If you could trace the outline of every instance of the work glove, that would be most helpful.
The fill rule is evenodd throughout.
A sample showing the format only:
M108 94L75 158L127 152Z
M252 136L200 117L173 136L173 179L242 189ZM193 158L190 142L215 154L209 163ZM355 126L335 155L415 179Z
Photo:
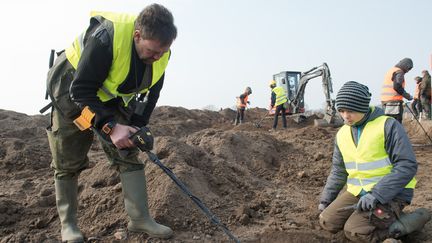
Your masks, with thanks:
M375 208L378 201L371 193L368 193L361 197L357 204L357 207L356 207L358 211L370 211Z
M329 203L325 202L321 202L318 206L318 209L321 213L323 211L328 207Z
M409 93L404 93L403 96L404 98L410 101L414 99L413 98Z
M138 131L131 135L129 138L138 148L139 149L144 152L149 151L151 151L153 149L154 141L153 135L148 127L141 127Z

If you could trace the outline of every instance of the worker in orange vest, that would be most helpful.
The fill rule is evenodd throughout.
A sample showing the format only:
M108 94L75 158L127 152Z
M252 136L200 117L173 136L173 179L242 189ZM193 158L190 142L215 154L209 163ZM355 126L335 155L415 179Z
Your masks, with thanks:
M237 106L237 112L235 120L234 125L242 124L244 119L244 112L248 104L250 104L250 102L248 100L248 96L253 93L250 87L246 87L245 91L239 97L235 97L237 98L237 103L236 108Z
M422 105L420 101L420 94L419 90L422 79L421 77L417 76L414 80L416 81L416 85L414 93L413 101L411 105L415 118L419 119L419 115L422 111Z
M383 107L385 115L393 117L402 123L403 107L403 98L408 100L412 100L413 98L410 94L406 92L405 87L405 79L404 75L408 72L413 68L413 61L409 58L404 58L387 72L385 76L381 94L381 100Z

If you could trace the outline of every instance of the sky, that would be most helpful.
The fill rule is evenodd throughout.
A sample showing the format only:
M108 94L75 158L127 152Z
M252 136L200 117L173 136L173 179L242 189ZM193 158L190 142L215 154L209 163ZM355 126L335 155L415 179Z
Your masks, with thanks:
M372 94L372 104L379 104L380 91L385 73L400 60L406 57L412 58L415 67L405 75L407 92L413 93L415 84L414 77L421 75L422 70L431 69L432 39L431 17L432 1L428 0L364 0L360 1L342 0L169 0L162 1L114 0L77 0L73 1L53 0L37 1L27 0L1 1L0 26L3 34L0 40L0 57L2 93L0 97L0 109L11 110L34 116L48 101L44 100L50 49L59 51L68 47L76 36L87 28L90 10L121 12L138 14L147 4L160 3L172 11L178 31L178 37L171 47L172 53L160 99L157 105L179 106L191 109L199 109L210 106L216 108L232 108L245 87L250 86L253 92L249 99L252 107L268 108L271 92L268 85L274 74L284 71L305 71L326 62L331 72L335 97L338 90L346 81L355 80L368 86ZM305 102L310 109L322 108L325 100L320 77L310 81L305 92Z

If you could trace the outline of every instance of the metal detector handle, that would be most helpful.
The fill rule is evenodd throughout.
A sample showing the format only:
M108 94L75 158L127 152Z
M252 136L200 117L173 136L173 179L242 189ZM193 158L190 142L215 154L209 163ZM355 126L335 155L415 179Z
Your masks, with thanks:
M357 208L357 204L355 204L347 206L337 209L337 212L341 212L346 211L356 210Z
M50 68L52 67L54 63L55 51L54 49L51 49L50 57L49 62L49 68Z
M54 63L55 54L55 50L53 49L51 49L49 61L49 69L51 69ZM42 114L46 112L46 111L52 107L52 102L51 102L45 106L41 109L39 110L40 114ZM49 96L48 90L47 88L45 95L45 100L48 100Z
M54 63L55 54L55 50L53 49L51 49L49 61L49 69L51 69ZM47 100L49 96L48 91L47 89L45 96L46 101ZM45 111L41 112L42 113Z

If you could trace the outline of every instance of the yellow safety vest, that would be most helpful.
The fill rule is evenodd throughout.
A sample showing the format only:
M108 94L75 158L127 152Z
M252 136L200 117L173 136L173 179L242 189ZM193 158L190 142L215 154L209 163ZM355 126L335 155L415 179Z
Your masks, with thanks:
M356 146L352 137L351 127L345 124L338 132L336 136L337 142L345 164L346 171L348 172L347 187L347 191L356 196L363 190L369 193L375 185L385 176L391 172L393 166L385 149L385 139L384 130L385 122L390 117L384 116L380 116L372 121L368 122L363 129L357 146ZM415 188L416 180L414 177L404 188Z
M135 15L113 13L109 12L95 12L91 12L91 17L99 21L108 29L113 29L112 41L113 45L113 62L109 73L101 88L98 90L97 95L103 103L117 97L122 97L122 98L126 107L130 101L131 101L136 93L122 94L117 91L118 87L125 81L129 72L131 61L131 55L134 41L133 40L133 36L135 28L134 25L136 17ZM157 61L152 64L152 81L149 87L146 87L137 93L145 93L154 85L158 82L164 73L167 66L170 54L169 50ZM77 37L71 46L66 51L66 57L75 69L77 68L83 48L83 39L85 35L85 32Z
M398 71L401 71L401 69L397 67L393 67L386 73L382 88L381 95L381 100L382 102L391 101L401 101L403 100L403 96L399 94L394 90L393 86L393 82L392 78L394 73ZM405 86L405 79L402 84L403 89Z
M276 95L276 97L275 106L276 106L280 105L288 101L285 91L282 87L276 87L272 89L272 93L273 91Z

